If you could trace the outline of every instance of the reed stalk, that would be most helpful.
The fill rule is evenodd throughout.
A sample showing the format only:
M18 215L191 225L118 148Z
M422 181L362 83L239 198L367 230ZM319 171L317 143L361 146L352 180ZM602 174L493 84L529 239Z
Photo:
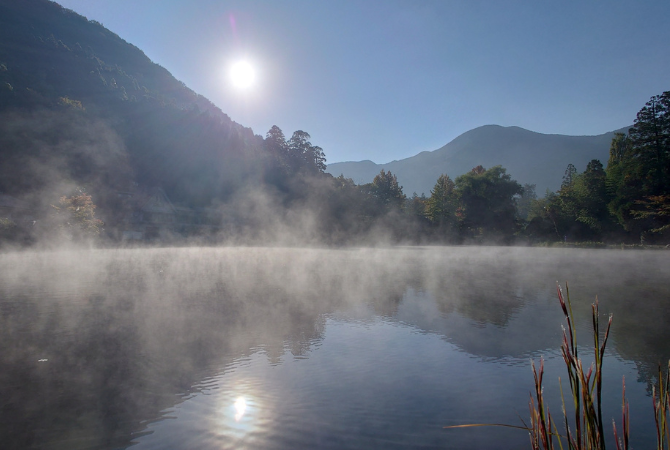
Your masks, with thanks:
M662 450L670 449L670 428L668 424L668 416L670 409L670 360L664 377L661 366L659 364L658 387L658 391L655 385L652 389L652 395L655 423L656 421L657 443L657 449Z
M566 366L574 410L574 432L570 425L561 380L559 376L565 435L560 435L543 397L544 361L541 357L539 368L531 361L535 387L535 396L531 394L529 403L530 415L530 425L516 426L501 424L475 424L448 426L443 428L460 428L480 426L498 426L522 429L529 432L532 450L554 450L554 436L560 449L563 450L563 439L567 444L568 450L606 450L602 411L602 374L606 345L608 340L613 318L610 313L605 331L601 340L599 304L597 296L592 306L592 316L594 360L586 371L579 357L574 319L567 282L564 296L561 286L557 284L558 299L566 321L566 326L562 326L563 333L561 353ZM670 425L668 421L670 414L670 360L665 375L659 364L658 387L654 386L652 390L652 396L657 436L657 450L670 450ZM625 377L622 381L622 405L621 436L618 431L614 419L612 422L615 441L617 450L629 450L630 420L628 403L626 399Z
M626 400L625 393L625 376L622 379L622 435L620 438L617 431L615 420L612 421L613 429L617 450L629 450L629 406Z
M556 426L549 411L545 406L543 395L543 390L542 383L544 371L544 361L541 357L539 370L536 370L534 361L531 361L535 384L535 396L537 403L537 408L531 394L529 405L531 420L531 424L529 428L529 433L531 444L531 449L536 450L547 449L554 450L553 437L558 437L559 448L563 449Z
M605 446L601 405L602 401L602 372L605 350L612 322L612 315L610 315L602 341L600 340L599 305L597 296L592 306L592 319L595 360L586 371L578 354L578 349L576 339L576 333L568 286L566 282L566 296L564 297L561 287L557 283L557 295L566 320L567 328L563 327L563 339L561 347L561 352L568 371L568 378L573 399L575 433L573 434L568 423L567 416L565 421L568 449L581 450L593 449L604 450Z

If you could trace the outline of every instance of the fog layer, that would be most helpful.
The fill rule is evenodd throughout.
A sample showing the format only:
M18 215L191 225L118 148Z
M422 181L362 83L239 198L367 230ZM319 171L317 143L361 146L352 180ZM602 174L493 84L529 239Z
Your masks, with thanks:
M560 344L561 313L554 297L555 280L569 280L578 326L587 344L590 304L598 294L602 311L615 313L611 347L619 356L637 365L641 379L651 380L657 363L670 358L668 331L668 259L666 252L596 251L462 247L325 250L321 249L224 247L4 253L0 255L0 393L0 436L9 448L108 448L126 445L151 421L190 393L201 380L220 372L225 365L245 355L264 354L270 364L283 364L287 355L307 357L318 350L328 318L346 318L362 324L375 318L403 323L423 333L436 334L469 354L483 359L523 359L556 350Z

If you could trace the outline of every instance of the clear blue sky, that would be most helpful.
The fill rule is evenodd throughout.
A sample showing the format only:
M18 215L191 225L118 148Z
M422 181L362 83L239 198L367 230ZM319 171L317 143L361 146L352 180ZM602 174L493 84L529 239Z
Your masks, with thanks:
M486 124L513 125L539 132L579 135L604 133L630 124L649 97L670 89L670 1L475 0L400 1L388 0L223 1L219 0L61 0L62 5L99 22L135 46L199 94L204 95L236 121L263 135L276 123L288 137L297 128L312 134L312 143L323 147L329 162L369 159L381 164L426 150L435 150L465 131ZM227 65L243 56L253 62L258 73L255 87L245 92L234 89L227 78Z

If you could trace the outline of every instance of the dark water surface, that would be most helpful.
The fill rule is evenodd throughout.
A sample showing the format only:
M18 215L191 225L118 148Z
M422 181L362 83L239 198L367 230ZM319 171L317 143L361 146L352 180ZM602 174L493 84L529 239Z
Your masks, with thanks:
M614 324L605 361L604 415L608 435L610 417L620 421L621 379L624 375L631 408L632 447L648 448L654 445L654 427L649 390L660 362L670 359L670 252L455 247L377 249L197 248L14 253L0 254L0 448L88 449L127 448L139 449L454 448L529 448L527 432L501 428L443 430L443 426L486 421L519 425L528 419L528 396L533 387L530 359L546 359L545 394L553 415L560 416L559 376L566 378L560 351L562 315L555 294L555 282L569 280L586 365L590 362L590 304L598 294L602 313L614 313Z

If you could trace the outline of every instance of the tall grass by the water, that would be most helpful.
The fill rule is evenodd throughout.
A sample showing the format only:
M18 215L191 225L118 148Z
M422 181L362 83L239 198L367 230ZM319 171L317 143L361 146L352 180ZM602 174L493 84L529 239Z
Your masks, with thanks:
M659 376L658 391L655 386L652 390L652 394L655 422L656 420L657 442L657 448L665 450L670 449L670 427L668 423L668 415L670 411L670 360L664 377L659 364Z
M569 418L560 377L559 384L561 391L564 434L560 434L555 421L552 417L543 397L544 360L540 360L539 370L531 360L534 379L535 391L529 400L530 423L523 426L515 426L503 424L476 424L449 426L444 428L457 428L479 426L500 426L528 430L532 450L553 450L557 447L564 450L564 442L569 450L606 450L604 426L602 414L602 372L605 350L613 318L611 314L608 319L607 326L601 340L598 298L592 305L592 314L594 361L586 370L579 356L573 315L568 286L566 282L566 296L557 284L558 299L568 327L563 327L563 337L561 348L563 359L566 365L575 417ZM657 435L657 450L670 450L670 427L668 423L670 412L670 360L665 375L659 364L658 385L652 388L652 396ZM622 409L621 428L617 429L615 421L611 421L617 450L629 450L629 407L625 395L625 378L622 382Z

